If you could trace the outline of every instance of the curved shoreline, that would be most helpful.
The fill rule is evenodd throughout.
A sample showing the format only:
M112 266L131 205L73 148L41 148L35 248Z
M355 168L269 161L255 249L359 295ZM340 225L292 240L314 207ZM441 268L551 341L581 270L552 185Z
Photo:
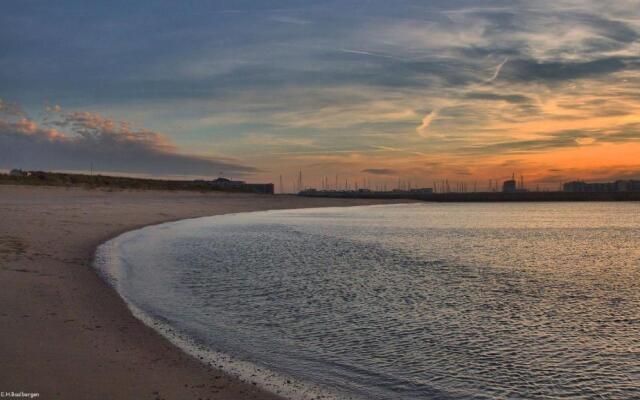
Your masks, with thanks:
M123 300L91 267L96 248L102 243L129 231L151 225L191 218L247 211L391 203L386 201L299 198L295 196L266 196L227 194L204 194L188 192L132 191L108 191L67 188L4 186L0 190L0 219L6 222L0 226L0 270L5 287L0 293L0 300L5 307L0 316L5 327L0 332L0 356L5 362L0 365L0 383L6 390L40 393L41 397L126 399L131 398L172 399L192 398L215 399L275 399L279 397L229 376L217 369L200 363L133 316Z
M102 243L97 247L91 262L92 266L110 288L119 295L133 316L163 337L192 358L206 366L212 366L226 374L233 379L237 379L244 384L253 385L269 393L282 397L287 400L310 400L320 398L329 400L338 398L323 388L315 386L312 382L300 382L291 377L282 375L253 363L236 358L227 353L215 351L197 343L196 339L189 336L177 330L170 324L140 308L121 291L118 286L119 280L117 276L121 267L120 253L115 248L130 235L134 235L142 231L157 229L174 224L226 216L242 215L275 211L284 211L289 209L274 210L243 211L167 221L135 228L121 233ZM304 208L308 210L319 209L323 207Z

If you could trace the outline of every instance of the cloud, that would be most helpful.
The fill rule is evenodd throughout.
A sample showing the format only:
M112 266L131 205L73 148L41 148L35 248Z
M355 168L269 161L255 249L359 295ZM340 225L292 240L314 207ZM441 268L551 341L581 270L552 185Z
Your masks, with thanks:
M387 54L370 52L361 50L351 49L340 49L339 51L349 54L374 57L385 58L400 61L407 61L407 59L399 57L397 57Z
M497 66L495 70L493 75L488 79L483 83L488 83L492 82L498 78L501 71L505 64L508 62L509 58L510 57L505 57L505 59L499 64Z
M416 128L417 131L420 136L424 137L428 137L427 132L427 130L431 124L435 119L438 115L438 114L437 110L434 110L424 116L422 120L421 125Z
M276 8L271 2L202 2L185 9L175 2L133 3L124 8L89 2L62 1L62 6L8 6L0 16L0 33L3 51L0 79L4 96L20 100L27 110L37 109L47 97L69 105L88 106L125 120L144 118L175 139L208 149L249 159L268 171L294 169L302 163L298 155L349 155L357 151L367 155L354 172L372 165L392 166L402 172L423 159L444 158L450 173L470 159L486 162L515 153L529 153L523 159L554 151L592 151L611 143L636 145L637 129L620 126L638 120L640 83L639 10L637 0L609 2L591 0L485 1L404 0L400 3L372 0L364 7L357 1L306 2L286 1ZM54 129L64 137L53 140L57 143L73 138L79 142L93 142L92 134L83 135L92 123L101 132L120 129L78 114L81 125L74 127L71 121L39 126L42 130ZM181 154L167 137L149 135L142 130L126 127L118 138L155 153ZM236 160L214 159L236 165ZM566 129L577 131L563 136ZM26 20L32 29L23 29Z
M252 134L247 137L243 142L253 145L273 147L304 147L308 148L317 146L313 138L295 137L279 137L267 134L258 135Z
M488 92L470 92L465 95L466 98L471 99L483 100L498 101L502 101L515 104L528 103L532 101L532 99L528 97L523 95L511 94L506 95L504 94L499 94Z
M267 18L272 21L288 24L299 25L306 25L311 23L311 21L296 17L292 16L288 16L280 15L278 16L274 16Z
M392 169L384 168L369 168L361 171L361 172L376 175L383 175L387 176L392 175L396 175L397 171Z
M59 112L55 119L44 125L40 125L35 121L23 116L16 118L4 117L0 118L0 167L7 168L18 167L28 169L59 170L74 170L87 171L92 164L95 170L107 172L128 173L140 173L165 176L177 175L212 176L222 171L228 174L240 175L256 172L254 168L242 164L230 159L205 157L180 153L175 145L162 134L148 130L132 128L129 123L112 120L95 113L85 112Z
M595 138L585 137L575 138L576 143L577 143L580 145L588 145L592 144L596 142L596 140Z
M26 115L23 109L18 104L5 101L2 99L0 99L0 115L15 117L22 117Z
M521 59L519 60L514 60L510 62L502 68L502 78L507 80L524 82L541 81L553 82L557 81L578 79L608 74L621 71L634 66L632 62L637 62L638 60L619 57L611 57L596 60L583 62L565 61L541 62L538 61Z
M493 143L474 145L464 148L463 151L467 151L471 153L486 154L490 153L509 154L516 154L539 153L549 150L565 148L572 148L584 146L590 146L595 144L640 142L640 123L631 123L605 129L571 129L548 132L539 132L537 138L522 140L511 140Z

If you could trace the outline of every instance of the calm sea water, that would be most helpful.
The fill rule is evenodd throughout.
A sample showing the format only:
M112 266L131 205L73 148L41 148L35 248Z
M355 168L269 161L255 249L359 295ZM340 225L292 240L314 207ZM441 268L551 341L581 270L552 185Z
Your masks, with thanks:
M100 247L97 264L139 316L208 361L219 364L263 385L301 397L323 396L377 399L536 399L587 398L625 399L640 398L640 203L468 204L423 204L263 212L211 217L166 224L130 232Z

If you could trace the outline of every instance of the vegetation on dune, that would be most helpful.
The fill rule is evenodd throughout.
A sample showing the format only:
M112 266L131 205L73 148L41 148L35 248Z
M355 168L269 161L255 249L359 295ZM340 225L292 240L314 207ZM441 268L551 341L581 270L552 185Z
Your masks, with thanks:
M244 191L240 189L214 187L210 182L202 180L168 180L144 178L123 177L102 175L93 175L36 171L25 172L20 175L6 174L0 173L0 184L34 185L39 186L73 186L89 188L139 189L142 190L181 190L206 191Z

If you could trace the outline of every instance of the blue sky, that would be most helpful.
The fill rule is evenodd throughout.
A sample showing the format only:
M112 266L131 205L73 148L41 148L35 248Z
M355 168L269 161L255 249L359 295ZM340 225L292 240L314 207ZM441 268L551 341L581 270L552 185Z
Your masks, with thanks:
M538 1L157 1L153 2L5 1L0 19L0 97L6 106L0 139L14 147L3 163L36 164L33 158L45 159L50 168L79 169L86 163L83 154L99 155L104 170L157 175L204 175L222 173L258 180L275 180L278 174L295 175L301 168L311 181L338 174L352 179L409 180L426 184L435 179L467 180L508 177L515 170L542 184L554 184L565 179L635 176L640 168L632 159L639 140L640 1ZM24 119L36 124L39 135L24 136ZM6 113L10 103L22 112ZM47 160L49 153L58 152L57 160Z

